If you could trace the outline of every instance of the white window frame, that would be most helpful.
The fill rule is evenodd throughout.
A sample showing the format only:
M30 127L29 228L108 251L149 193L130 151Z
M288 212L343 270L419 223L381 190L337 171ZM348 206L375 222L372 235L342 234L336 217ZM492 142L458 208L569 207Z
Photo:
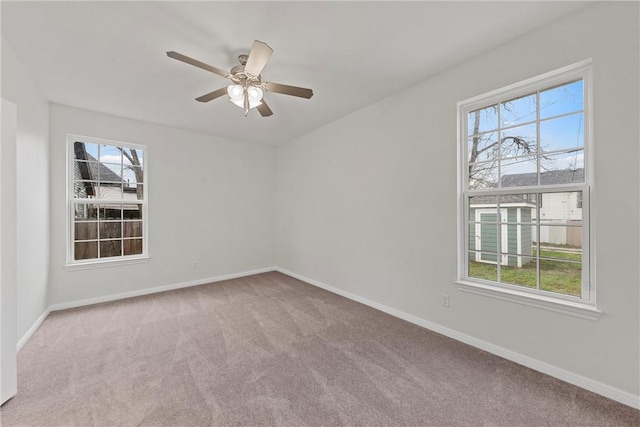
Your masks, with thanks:
M456 281L459 290L467 292L523 304L594 320L598 319L601 313L596 307L594 248L595 244L595 228L592 214L589 207L593 205L593 175L592 84L592 68L590 59L499 89L458 102L458 207L458 272ZM568 192L581 190L583 199L582 236L583 247L582 266L582 297L577 297L469 277L468 273L469 239L468 233L469 215L468 201L471 196L487 194L495 195L516 193L523 194L540 193L553 191ZM473 111L508 100L580 79L583 79L584 103L584 183L525 186L483 190L468 190L468 130L468 114Z
M148 197L149 191L148 168L148 146L139 144L71 134L67 134L66 188L67 210L66 233L67 237L66 260L65 268L69 270L100 267L139 263L148 261L149 257L148 240ZM131 148L144 151L143 176L143 198L135 201L119 199L74 198L74 162L75 158L73 146L75 142L81 142ZM74 259L75 223L75 214L74 205L77 201L97 204L102 203L110 203L137 204L142 205L142 253L140 254L76 260Z

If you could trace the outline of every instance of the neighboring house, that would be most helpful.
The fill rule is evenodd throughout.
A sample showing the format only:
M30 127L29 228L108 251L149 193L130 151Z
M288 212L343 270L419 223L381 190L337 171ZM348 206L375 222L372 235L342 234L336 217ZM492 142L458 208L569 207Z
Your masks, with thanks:
M74 191L76 196L80 198L111 199L127 199L136 200L138 199L136 183L125 182L122 176L110 169L106 164L101 162L86 151L84 142L76 142L74 145L74 153L76 161L74 163ZM112 217L115 215L119 218L122 205L112 205L101 203L101 207L106 218ZM138 209L125 205L123 209L124 219L134 219L139 218Z
M470 226L469 239L469 250L476 251L474 259L478 262L497 263L498 234L501 242L502 253L500 263L504 265L521 267L531 260L532 250L538 239L535 226L527 226L523 224L536 222L539 213L540 219L540 246L555 245L577 248L582 248L582 194L578 192L545 193L539 202L539 210L537 210L535 197L528 197L527 193L520 196L501 196L500 201L500 213L497 212L497 201L495 197L489 196L474 197L470 200L469 215ZM572 170L563 170L549 171L541 173L541 183L546 184L584 182L584 168ZM501 181L503 187L521 187L538 184L536 173L505 175ZM502 225L498 233L498 224Z
M582 192L560 192L558 193L545 194L540 203L539 209L541 225L545 223L558 223L578 225L582 220ZM565 245L575 247L582 247L581 228L577 227L555 227L541 226L540 231L540 244ZM542 172L540 176L541 184L578 183L584 183L584 168L556 170ZM515 187L530 185L536 185L536 173L531 173L507 175L502 178L502 186ZM533 219L537 219L534 209Z

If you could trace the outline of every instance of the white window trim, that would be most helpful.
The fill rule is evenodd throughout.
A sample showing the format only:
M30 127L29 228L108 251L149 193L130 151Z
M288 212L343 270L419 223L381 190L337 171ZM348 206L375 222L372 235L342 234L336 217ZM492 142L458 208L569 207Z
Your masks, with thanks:
M593 157L592 84L592 60L588 59L481 95L457 102L457 146L458 166L457 181L458 185L457 204L458 262L456 283L461 291L525 305L597 321L602 313L596 306L595 261L595 223L593 215L594 172ZM466 196L476 192L467 190L466 157L466 137L467 113L508 98L516 98L540 89L541 85L550 87L575 79L583 79L584 101L583 111L585 120L584 145L585 183L574 187L583 191L583 206L588 206L583 211L583 221L589 226L583 228L583 242L587 242L587 247L583 254L583 279L583 287L588 286L588 299L578 298L531 289L475 279L470 280L466 275L467 237L468 212ZM533 187L518 187L501 190L505 193L519 192L524 193L558 189L541 185Z
M139 144L105 139L74 134L67 134L66 183L66 205L67 209L66 226L66 259L65 270L77 270L143 263L149 261L148 236L148 197L149 191L148 168L148 146ZM143 250L142 254L114 257L79 260L73 260L74 228L74 214L73 203L78 200L73 198L73 171L74 153L71 147L77 141L138 149L144 151L144 164L143 168L144 180L144 198L135 202L143 205L143 217L142 221L143 233ZM121 202L121 200L101 199L92 199L92 203L111 202Z

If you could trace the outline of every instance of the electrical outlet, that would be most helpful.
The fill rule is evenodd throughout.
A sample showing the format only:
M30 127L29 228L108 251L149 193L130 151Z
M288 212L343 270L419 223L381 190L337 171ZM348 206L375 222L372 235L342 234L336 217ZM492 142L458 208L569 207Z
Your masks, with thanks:
M194 269L198 269L199 267L199 263L195 261L192 264L192 268Z
M450 306L450 296L447 294L442 294L441 297L441 305L444 307L449 308Z

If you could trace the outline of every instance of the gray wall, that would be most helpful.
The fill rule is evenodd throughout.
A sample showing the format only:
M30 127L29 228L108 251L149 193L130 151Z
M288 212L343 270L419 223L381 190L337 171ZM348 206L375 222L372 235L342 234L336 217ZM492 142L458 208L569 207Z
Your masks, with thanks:
M273 246L275 153L273 148L223 139L203 134L52 104L50 121L51 165L50 183L51 193L51 227L50 304L59 304L177 284L274 266ZM146 159L148 170L149 238L150 261L146 263L76 270L66 270L66 137L68 133L147 145ZM191 268L194 261L200 265L198 269Z
M277 149L276 214L277 266L357 296L550 365L560 371L618 390L632 397L639 395L639 355L638 224L639 211L638 76L638 3L601 3L590 7L463 64L282 146ZM595 143L595 193L592 212L595 221L597 302L604 315L595 321L459 291L454 283L456 277L457 193L456 102L589 58L593 58ZM440 306L441 293L451 294L451 309Z

